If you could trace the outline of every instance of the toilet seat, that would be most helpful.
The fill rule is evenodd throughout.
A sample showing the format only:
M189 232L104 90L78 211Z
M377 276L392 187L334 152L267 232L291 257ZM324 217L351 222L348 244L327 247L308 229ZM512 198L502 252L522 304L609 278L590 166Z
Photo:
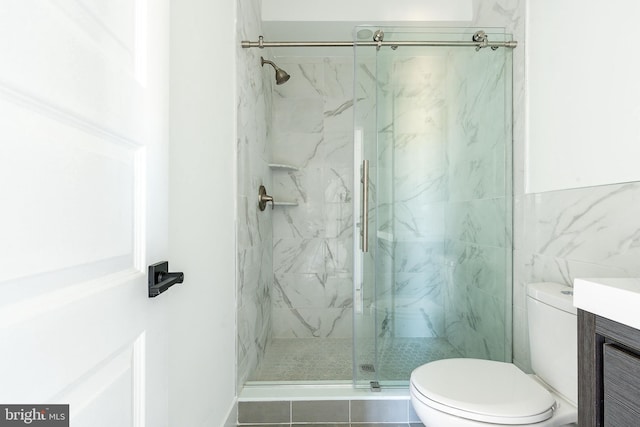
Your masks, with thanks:
M445 359L425 364L414 370L411 376L411 391L414 398L435 409L458 417L488 423L511 425L524 424L532 424L544 421L551 417L556 403L552 395L542 386L512 364L478 359Z

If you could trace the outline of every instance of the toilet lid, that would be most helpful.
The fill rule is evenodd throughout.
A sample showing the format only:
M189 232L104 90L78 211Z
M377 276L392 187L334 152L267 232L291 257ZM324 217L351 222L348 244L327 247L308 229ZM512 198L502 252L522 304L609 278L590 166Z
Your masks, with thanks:
M479 421L501 424L526 424L544 421L552 416L555 400L545 388L520 370L513 364L493 361L474 359L445 359L425 364L414 370L411 376L411 387L420 401L439 410L458 416Z

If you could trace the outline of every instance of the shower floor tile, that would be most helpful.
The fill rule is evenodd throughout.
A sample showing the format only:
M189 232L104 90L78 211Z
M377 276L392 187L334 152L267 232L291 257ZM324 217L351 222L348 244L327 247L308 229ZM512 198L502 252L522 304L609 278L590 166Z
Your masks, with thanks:
M248 381L352 381L352 339L318 338L293 339L274 339L268 348L260 367ZM376 373L361 371L357 374L359 379L371 379L401 381L407 381L413 369L418 366L431 361L447 358L461 357L460 353L444 338L383 338L378 343L380 350L378 355L377 378ZM374 342L361 344L358 358L361 363L375 364Z
M313 381L336 380L352 380L352 345L350 339L325 338L294 338L292 339L274 339L268 347L264 358L258 370L249 380L254 381Z

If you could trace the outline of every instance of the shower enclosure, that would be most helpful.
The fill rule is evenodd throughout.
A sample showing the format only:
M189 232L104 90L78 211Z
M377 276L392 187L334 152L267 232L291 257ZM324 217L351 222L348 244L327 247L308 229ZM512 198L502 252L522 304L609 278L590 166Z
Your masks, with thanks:
M511 48L460 46L471 41L510 42L503 30L398 28L356 27L352 58L277 58L277 63L293 76L288 83L273 87L272 154L273 193L295 199L295 204L280 203L272 212L274 251L274 283L269 295L272 300L271 335L256 371L249 376L249 384L296 383L303 377L285 375L303 366L318 366L324 373L315 380L352 383L358 388L406 386L412 369L428 361L452 357L470 357L511 361L512 153ZM410 46L414 40L434 40L436 46ZM353 82L340 81L341 70L347 72ZM271 365L285 362L291 366L278 367ZM309 372L305 372L304 382L310 382ZM325 117L315 120L316 110Z

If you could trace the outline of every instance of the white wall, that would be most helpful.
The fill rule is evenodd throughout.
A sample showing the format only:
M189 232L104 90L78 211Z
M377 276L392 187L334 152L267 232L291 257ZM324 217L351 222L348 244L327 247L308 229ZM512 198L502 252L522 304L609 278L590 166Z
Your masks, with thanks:
M264 21L356 21L362 23L369 21L441 21L472 20L473 0L449 0L445 2L441 0L351 0L347 1L341 0L305 1L302 8L300 0L263 0L263 11L262 16Z
M206 0L180 0L172 2L171 19L171 97L170 182L170 268L185 272L185 282L166 295L172 300L170 347L170 426L223 426L235 398L235 191L235 2L221 2Z
M474 16L474 0L397 0L393 1L383 0L348 0L304 1L304 8L299 0L263 0L262 17L265 40L351 40L353 28L358 25L395 25L419 25L425 23L431 25L448 25L453 22L470 22ZM276 49L273 52L275 56L285 55L292 56L309 56L309 49L290 49L285 51ZM352 53L347 49L327 50L312 49L315 55L333 56Z
M640 86L637 79L640 74L640 57L636 54L637 20L640 15L640 2L633 0L586 1L580 0L533 0L528 2L527 43L527 62L529 133L527 140L527 192L538 192L640 180L640 170L637 160L640 156L640 132L637 125L640 120Z

